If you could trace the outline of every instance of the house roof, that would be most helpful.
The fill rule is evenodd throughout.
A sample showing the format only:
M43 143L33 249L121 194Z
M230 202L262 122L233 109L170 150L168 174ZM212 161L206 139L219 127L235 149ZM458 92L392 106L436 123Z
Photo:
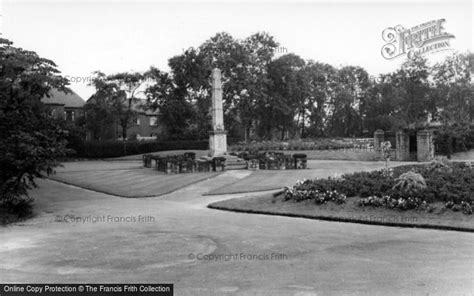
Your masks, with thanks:
M145 115L150 116L155 116L159 115L159 114L158 110L155 111L147 110L145 111Z
M146 100L144 99L139 99L139 100L132 102L132 109L140 114L144 114L147 116L157 116L159 113L158 109L154 111L150 109L145 108L146 104ZM87 103L93 103L95 99L93 94L87 101Z
M81 108L84 106L85 102L82 98L73 91L71 89L71 93L65 93L56 89L51 89L49 93L50 97L43 97L41 101L45 104L65 105L63 106L65 107L76 108Z

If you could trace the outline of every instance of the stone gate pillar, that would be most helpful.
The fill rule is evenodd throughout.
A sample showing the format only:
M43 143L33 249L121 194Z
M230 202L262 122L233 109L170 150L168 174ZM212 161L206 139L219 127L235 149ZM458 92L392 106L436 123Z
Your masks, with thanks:
M409 134L405 132L401 130L396 132L396 159L399 161L406 161L410 160L410 139Z
M379 129L374 132L374 150L377 151L381 151L381 143L384 142L384 131L380 129Z
M419 162L430 161L434 158L434 149L433 136L431 132L427 130L421 130L417 132L417 159Z

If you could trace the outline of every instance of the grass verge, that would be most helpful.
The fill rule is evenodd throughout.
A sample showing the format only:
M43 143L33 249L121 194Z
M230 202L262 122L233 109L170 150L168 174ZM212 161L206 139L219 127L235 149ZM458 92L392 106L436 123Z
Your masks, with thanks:
M358 207L357 202L358 198L349 198L345 204L339 205L330 202L322 205L318 205L310 201L299 202L291 201L283 201L282 195L277 195L273 193L268 193L258 196L238 198L212 203L208 207L214 209L257 214L276 215L292 217L315 219L331 221L402 227L426 228L435 229L474 232L474 224L473 215L465 215L461 213L443 209L441 203L432 204L436 209L431 213L415 210L400 211L381 208Z

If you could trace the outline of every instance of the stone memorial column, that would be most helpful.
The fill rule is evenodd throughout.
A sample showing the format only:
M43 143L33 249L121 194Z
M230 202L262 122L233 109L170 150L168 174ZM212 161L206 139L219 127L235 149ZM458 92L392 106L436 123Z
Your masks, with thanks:
M431 132L427 130L421 130L417 132L417 160L420 162L431 161L434 157L434 149L433 136Z
M396 159L399 161L406 161L410 160L410 139L408 133L405 132L400 130L396 134Z
M212 130L209 132L210 136L209 140L210 152L211 156L217 156L225 154L227 151L227 140L226 135L227 133L224 128L223 108L222 97L222 90L221 73L220 69L216 68L212 70L212 107L211 111L212 115Z

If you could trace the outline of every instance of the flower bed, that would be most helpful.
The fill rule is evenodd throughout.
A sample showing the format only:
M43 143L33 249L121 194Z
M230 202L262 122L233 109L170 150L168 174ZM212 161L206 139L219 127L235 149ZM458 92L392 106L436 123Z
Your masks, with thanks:
M326 179L306 180L299 182L293 186L284 188L284 199L297 201L308 200L313 200L317 203L332 201L339 203L344 202L345 198L360 197L359 206L382 207L401 210L416 209L431 211L430 203L443 202L445 208L457 211L461 211L466 214L472 214L474 194L474 169L470 163L451 163L445 160L436 160L428 165L411 165L369 172L362 172L332 177Z

